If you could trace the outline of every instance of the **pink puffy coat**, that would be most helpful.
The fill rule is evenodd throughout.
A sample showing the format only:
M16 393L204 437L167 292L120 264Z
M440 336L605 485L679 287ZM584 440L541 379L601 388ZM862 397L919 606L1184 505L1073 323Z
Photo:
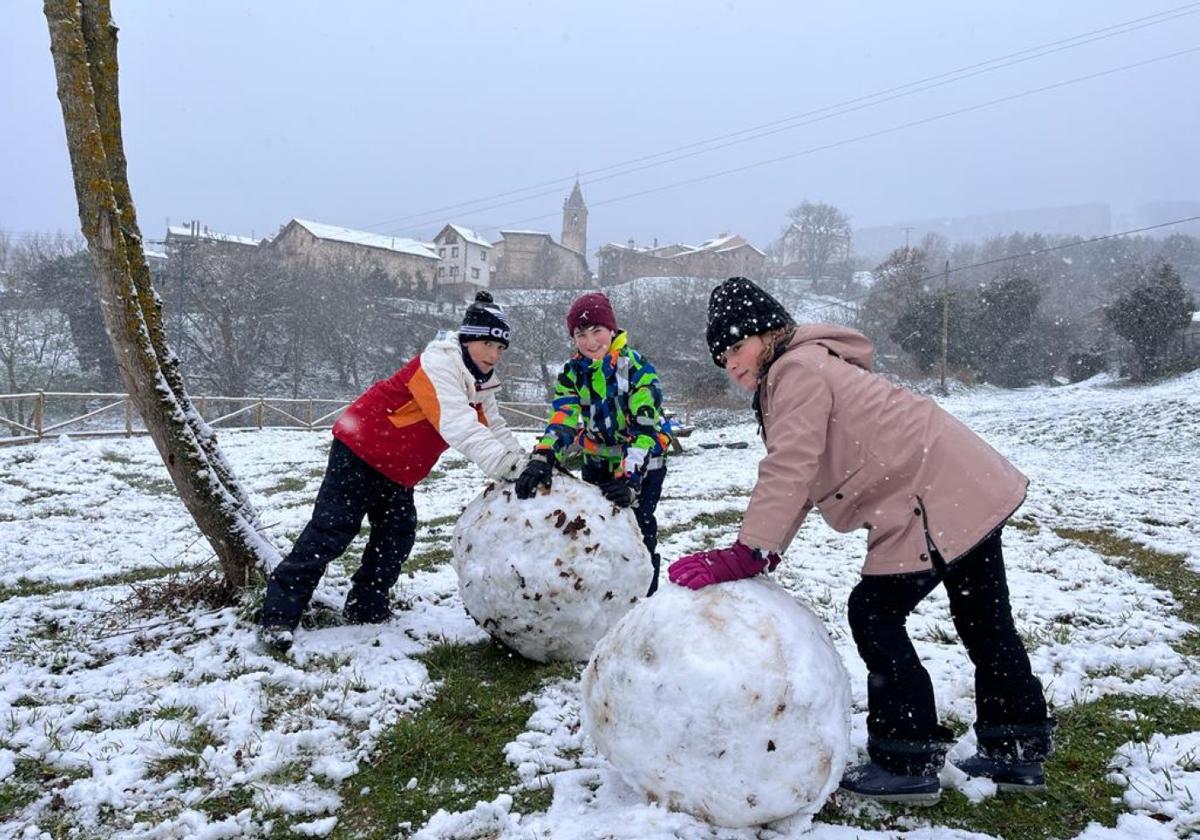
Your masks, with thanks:
M738 539L751 547L781 553L791 542L809 510L815 506L831 527L844 533L863 528L869 531L864 575L908 573L930 569L930 541L948 563L963 555L1001 524L1023 503L1028 480L993 448L930 399L912 394L870 371L874 347L860 332L836 325L817 324L799 327L787 348L770 367L758 393L767 450Z

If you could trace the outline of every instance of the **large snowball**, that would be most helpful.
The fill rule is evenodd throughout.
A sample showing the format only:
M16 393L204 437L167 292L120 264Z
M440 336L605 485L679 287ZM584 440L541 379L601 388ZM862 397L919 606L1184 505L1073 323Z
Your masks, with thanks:
M555 476L552 492L536 494L531 500L517 500L512 484L493 483L466 507L455 528L453 542L453 566L458 575L460 594L470 616L493 637L534 661L585 661L598 641L648 590L653 572L633 511L614 507L595 487L568 476Z
M628 782L669 807L726 827L747 827L799 814L815 814L838 784L848 755L850 693L847 675L821 621L783 589L764 578L707 587L695 592L669 583L628 613L598 645L582 677L584 727L594 744Z

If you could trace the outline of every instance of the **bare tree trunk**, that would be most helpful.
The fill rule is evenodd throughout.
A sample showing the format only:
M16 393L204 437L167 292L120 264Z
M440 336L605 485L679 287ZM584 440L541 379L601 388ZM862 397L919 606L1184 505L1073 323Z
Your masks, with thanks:
M217 555L230 589L249 584L256 573L277 558L277 551L257 532L257 517L217 447L214 437L185 393L178 364L163 335L160 303L151 285L126 176L117 93L116 31L111 22L107 0L48 0L44 2L82 228L89 247L102 311L123 383L137 407L183 501Z
M121 231L129 246L126 251L144 322L165 380L184 410L184 416L205 453L217 477L234 498L245 516L258 527L260 523L248 495L240 485L219 449L214 432L193 408L185 388L177 356L168 345L162 319L162 303L152 284L127 178L127 165L123 145L119 101L117 51L117 28L112 22L108 0L85 0L80 4L83 40L89 66L98 123L114 197L121 216Z

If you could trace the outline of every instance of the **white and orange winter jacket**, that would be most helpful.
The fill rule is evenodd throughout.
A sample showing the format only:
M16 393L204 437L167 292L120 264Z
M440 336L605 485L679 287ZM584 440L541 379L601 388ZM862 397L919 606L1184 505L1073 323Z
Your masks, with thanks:
M494 373L485 384L478 385L462 359L462 351L456 334L440 334L425 350L389 378L372 384L342 415L333 428L333 435L373 468L394 481L412 488L428 475L445 449L453 447L480 467L491 478L514 479L519 473L524 461L523 450L501 416L495 399L501 382Z

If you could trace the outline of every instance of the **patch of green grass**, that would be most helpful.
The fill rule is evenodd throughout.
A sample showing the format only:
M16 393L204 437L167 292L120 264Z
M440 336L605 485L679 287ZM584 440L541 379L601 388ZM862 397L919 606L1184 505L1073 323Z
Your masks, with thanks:
M113 472L114 476L133 488L149 495L176 495L177 491L172 481L160 476L153 476L137 472Z
M914 821L994 835L1001 832L1007 840L1042 840L1074 836L1092 822L1114 827L1118 815L1126 810L1121 802L1122 788L1107 780L1108 766L1117 748L1127 742L1146 742L1153 733L1178 734L1200 729L1200 708L1178 704L1162 697L1111 696L1060 711L1055 753L1046 764L1047 790L1020 794L1001 794L974 804L956 791L947 791L935 806L915 808L879 804L865 811L852 796L837 794L817 817L820 821L880 829L912 829ZM1133 710L1136 715L1118 715Z
M203 725L192 724L186 737L171 743L179 749L170 755L158 758L148 764L147 773L155 779L163 779L176 772L186 773L199 767L202 754L208 746L219 746L219 741L210 729Z
M409 576L418 571L428 571L439 565L450 562L453 556L453 550L448 547L438 547L411 556L404 564L404 570Z
M492 641L473 644L439 646L422 657L433 680L442 682L435 698L414 715L403 720L381 738L372 765L346 782L343 791L345 801L333 838L394 838L398 824L421 825L438 809L462 810L509 790L518 780L514 770L504 759L503 746L518 737L535 708L520 699L548 679L575 675L576 667L567 664L541 665L525 660ZM519 792L515 808L524 812L548 808L550 791ZM406 787L412 777L418 782L411 790ZM369 788L367 795L358 795L363 788Z
M1025 532L1031 532L1035 533L1039 531L1041 526L1034 520L1026 517L1013 517L1006 521L1006 527L1012 527Z
M216 821L223 820L253 806L254 788L247 784L239 784L217 795L207 797L198 804L198 809L208 814L211 820Z
M15 762L14 772L0 785L0 821L22 809L38 798L44 792L53 791L66 786L73 780L87 777L92 774L90 770L57 768L45 762L26 758L18 758ZM61 803L61 797L56 794L57 801Z
M69 495L71 491L53 487L38 487L21 478L10 476L5 476L4 483L17 487L25 491L25 495L17 502L20 506L59 496Z
M727 509L713 512L705 512L688 521L660 529L659 534L660 541L675 535L698 528L719 528L737 524L741 522L744 516L744 509Z
M101 454L101 460L111 463L123 464L127 465L135 463L129 455L109 450L111 451L106 451Z
M1187 566L1182 555L1160 552L1118 535L1107 529L1089 529L1055 528L1055 533L1060 537L1086 546L1162 589L1170 592L1178 603L1180 616L1192 625L1200 625L1200 577ZM1193 631L1175 644L1175 649L1186 655L1200 655L1200 632Z
M50 582L19 579L13 587L0 587L0 602L16 597L24 597L93 589L108 586L137 583L158 578L188 572L190 567L181 565L140 568L65 584Z
M270 496L281 493L294 492L302 491L307 487L309 478L300 476L290 476L281 479L274 484L262 491L266 496Z

